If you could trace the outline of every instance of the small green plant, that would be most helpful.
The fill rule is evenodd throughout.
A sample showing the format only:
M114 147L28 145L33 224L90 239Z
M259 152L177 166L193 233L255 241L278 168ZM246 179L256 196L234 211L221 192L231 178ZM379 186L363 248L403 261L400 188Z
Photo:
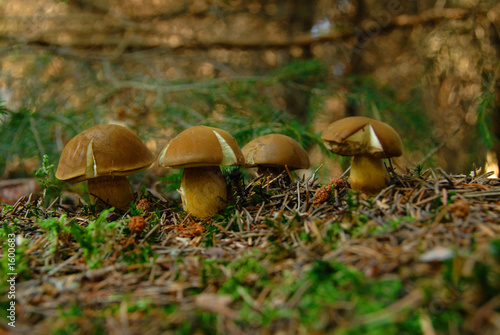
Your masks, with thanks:
M4 205L0 207L1 213L0 211L0 215L3 215L14 208L13 207L12 205Z
M201 272L201 279L204 286L211 285L218 285L224 281L225 277L224 273L221 268L227 264L227 261L213 260L204 260L202 265Z
M150 263L156 256L153 251L151 245L130 245L121 251L121 257L126 263L131 264L141 264Z
M117 222L107 222L105 216L113 210L112 208L102 212L98 217L94 219L85 227L80 226L75 220L68 220L66 214L62 214L60 218L54 217L38 221L39 225L48 232L48 237L50 245L48 250L51 255L58 254L62 236L66 235L64 241L69 244L68 236L72 237L79 245L83 253L84 258L88 263L90 268L94 268L100 265L102 261L114 251L114 245L117 234Z
M418 177L422 177L423 171L424 173L424 169L423 165L418 164L412 169L412 173Z
M34 174L39 177L39 181L41 185L44 189L48 188L52 183L51 176L53 173L54 164L49 164L49 159L47 155L44 155L42 161L42 165L40 169Z
M95 216L97 213L97 207L95 203L90 201L86 204L82 205L82 214L86 216Z
M222 285L220 292L232 295L235 298L240 298L242 294L238 292L238 287L242 287L245 291L249 292L256 289L261 289L266 285L268 273L266 268L262 264L260 260L251 253L229 264L227 268L231 273L229 280Z
M299 305L301 321L313 330L328 328L328 313L334 312L333 307L340 301L353 303L353 309L346 306L346 310L338 309L334 313L347 315L351 317L364 315L382 310L396 300L403 290L401 281L397 279L370 280L357 270L333 260L329 261L317 260L305 275L305 279L308 283L308 289L303 295ZM351 334L360 333L367 333L371 325L360 326L352 325L354 329L350 329L347 333ZM394 329L399 328L389 316L382 324L374 324L375 328L382 325Z
M351 212L352 212L358 209L360 205L359 200L359 193L355 192L356 191L349 190L346 197L346 201L348 205L348 211Z
M53 255L58 253L59 247L59 243L62 233L68 231L67 224L67 215L63 213L59 218L55 217L47 218L48 219L39 220L39 224L47 233L47 237L49 241L49 245L48 252Z
M7 282L6 280L10 273L16 273L17 278L22 278L27 276L30 273L28 256L24 254L29 242L16 232L15 226L11 226L6 222L3 223L0 229L0 243L2 246L1 251L0 268L0 292L4 289Z
M115 221L107 222L106 215L113 211L113 207L101 212L99 216L90 222L87 227L82 227L72 220L68 225L69 229L69 233L75 238L83 252L84 257L90 268L95 268L99 266L105 258L109 256L115 249L116 239L118 235L118 223Z
M60 189L59 185L59 181L55 178L54 169L55 165L49 163L49 159L48 155L44 155L42 161L42 165L35 173L41 186L42 186L42 190L41 199L42 203L46 202L46 200L54 198L58 195Z
M206 226L206 232L203 237L202 242L205 247L210 247L214 246L215 235L217 235L220 231L220 230L217 226L213 225L210 225Z
M393 231L397 229L400 225L406 222L413 222L415 218L407 216L409 217L403 217L391 220L387 220L387 221L380 225L375 226L370 232L372 234L387 232Z
M78 334L82 328L83 323L87 329L92 329L92 333L96 335L103 335L107 333L106 330L104 318L98 317L93 317L89 318L83 314L85 314L83 307L76 301L69 306L59 307L59 320L64 322L58 322L53 325L50 333L54 335L63 335Z

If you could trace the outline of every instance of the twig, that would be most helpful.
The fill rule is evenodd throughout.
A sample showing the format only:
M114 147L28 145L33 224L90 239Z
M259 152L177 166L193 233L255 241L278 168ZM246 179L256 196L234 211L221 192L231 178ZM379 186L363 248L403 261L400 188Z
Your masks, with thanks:
M76 253L61 263L59 264L47 273L48 276L52 276L68 264L69 264L76 259L82 254L82 251L80 250L79 249Z

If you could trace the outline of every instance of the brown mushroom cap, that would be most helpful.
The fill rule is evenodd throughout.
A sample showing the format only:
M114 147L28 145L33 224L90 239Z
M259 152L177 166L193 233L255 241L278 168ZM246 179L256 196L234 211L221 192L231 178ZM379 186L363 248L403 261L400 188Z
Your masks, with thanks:
M369 155L380 158L398 157L402 155L402 143L400 137L390 125L379 121L364 117L346 117L335 122L329 125L323 133L321 138L329 151L344 156Z
M185 168L207 166L215 166L224 165L229 166L244 165L244 160L243 155L237 142L230 134L223 130L216 128L205 126L193 126L180 133L167 144L160 154L158 161L159 166L174 168Z
M257 138L251 141L244 146L242 150L246 163L246 167L255 167L259 166L272 167L282 167L287 166L291 169L307 169L310 165L308 154L298 142L288 136L280 134L269 134Z
M126 127L114 124L96 125L95 126L77 135L68 142L61 155L56 173L56 177L62 181L73 182L78 182L101 176L123 176L130 175L145 169L154 161L155 157L135 134Z

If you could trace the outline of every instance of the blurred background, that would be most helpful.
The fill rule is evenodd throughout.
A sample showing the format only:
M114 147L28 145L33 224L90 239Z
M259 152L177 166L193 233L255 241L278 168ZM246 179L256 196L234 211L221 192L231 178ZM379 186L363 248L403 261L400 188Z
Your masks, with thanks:
M395 0L313 0L309 1L179 0L0 0L0 7L0 136L0 175L3 180L31 177L41 168L44 155L48 157L48 163L56 165L64 145L76 134L93 125L112 122L127 125L141 137L156 155L170 139L187 127L203 124L228 130L242 146L253 138L268 133L283 133L296 139L309 151L314 170L324 163L318 174L321 180L339 176L348 162L325 152L319 139L321 132L332 122L345 116L364 115L390 123L404 139L405 153L396 163L402 173L418 167L441 167L449 173L469 173L474 166L495 170L500 151L496 138L500 136L500 81L499 77L500 29L500 3L489 0L419 0L406 2ZM167 181L173 172L154 166L135 180L149 186L160 180Z

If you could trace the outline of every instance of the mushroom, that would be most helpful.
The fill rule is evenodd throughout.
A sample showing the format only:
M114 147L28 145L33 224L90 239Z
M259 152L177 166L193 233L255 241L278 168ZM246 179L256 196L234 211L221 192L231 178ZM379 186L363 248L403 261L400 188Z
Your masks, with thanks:
M390 179L388 172L383 163L383 158L397 157L402 155L402 143L400 137L392 127L385 123L364 117L346 117L335 122L329 125L323 133L321 137L327 149L333 153L343 156L353 156L350 174L350 183L353 190L367 194L375 194L385 188Z
M307 169L310 165L308 154L300 144L295 140L288 136L280 134L269 134L257 138L246 144L242 149L245 160L245 167L253 168L257 168L257 175L269 173L276 175L282 172L287 168L290 170L301 169Z
M223 130L206 126L193 126L180 133L167 144L161 152L158 159L158 164L163 167L170 168L184 168L179 192L184 210L199 219L208 218L224 208L227 201L227 188L225 178L221 171L219 166L238 166L244 164L244 158L238 143L230 134Z
M56 177L60 180L72 183L87 181L90 200L100 205L111 206L125 211L134 199L134 192L126 176L136 173L149 167L156 158L136 135L126 127L114 124L96 125L75 136L67 143L62 152L56 173Z

